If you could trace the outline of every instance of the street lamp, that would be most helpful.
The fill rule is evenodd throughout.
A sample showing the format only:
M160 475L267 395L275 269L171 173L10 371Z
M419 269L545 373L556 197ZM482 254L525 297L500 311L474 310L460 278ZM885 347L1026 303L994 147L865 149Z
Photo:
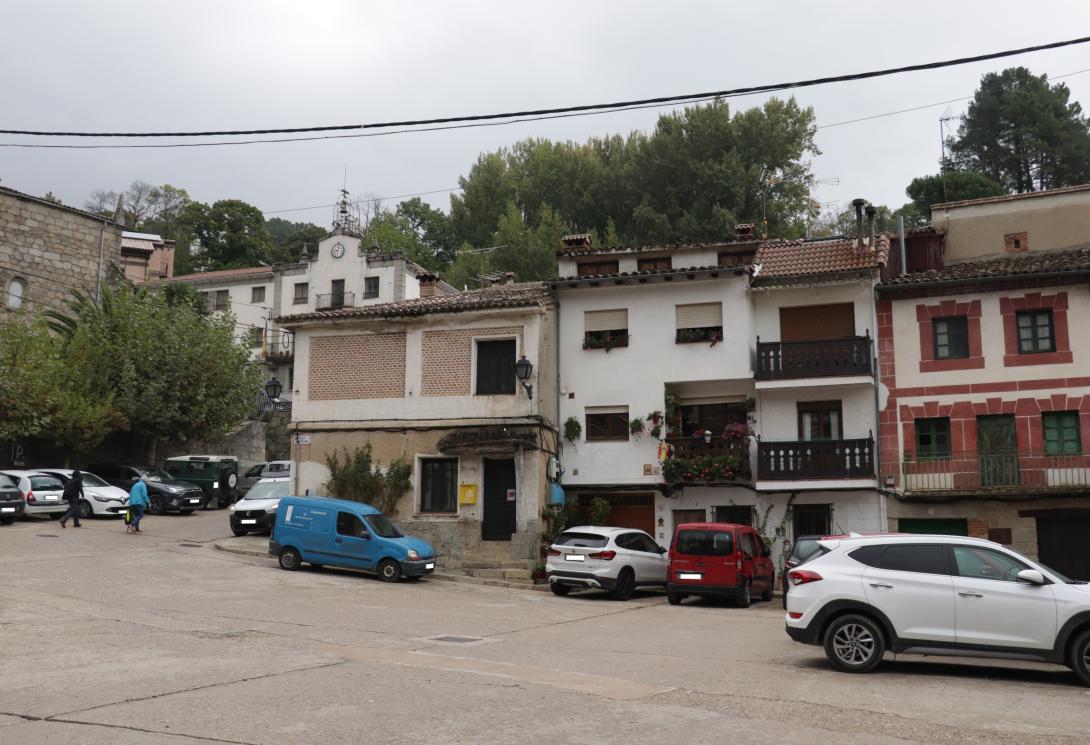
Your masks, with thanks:
M527 393L528 397L532 399L533 386L527 382L531 377L533 370L533 365L524 355L515 363L515 373L518 380Z
M270 400L277 401L281 392L282 392L283 386L275 376L265 384L265 392Z

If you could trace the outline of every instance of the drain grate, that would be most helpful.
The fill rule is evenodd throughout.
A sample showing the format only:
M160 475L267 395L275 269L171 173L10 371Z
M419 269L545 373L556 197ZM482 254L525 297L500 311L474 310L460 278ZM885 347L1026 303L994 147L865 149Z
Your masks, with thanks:
M58 535L54 534L37 534L36 538L37 537L48 538L55 538L59 537Z
M180 543L179 546L184 547L190 547L203 548L203 544L191 543Z
M429 641L436 641L450 643L468 643L480 641L483 639L476 637L469 637L446 635L429 638Z

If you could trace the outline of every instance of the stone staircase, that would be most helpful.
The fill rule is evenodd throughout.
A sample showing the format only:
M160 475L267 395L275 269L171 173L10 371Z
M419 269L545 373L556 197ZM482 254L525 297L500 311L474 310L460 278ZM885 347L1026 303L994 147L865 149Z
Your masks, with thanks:
M513 585L530 587L534 585L526 560L512 559L512 544L505 542L480 542L474 549L470 558L465 559L452 566L443 567L443 572L460 574L480 580L482 584Z

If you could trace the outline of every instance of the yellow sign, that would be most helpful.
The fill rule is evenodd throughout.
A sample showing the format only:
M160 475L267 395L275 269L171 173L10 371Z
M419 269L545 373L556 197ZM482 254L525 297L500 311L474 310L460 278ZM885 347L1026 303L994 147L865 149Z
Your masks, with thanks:
M475 505L477 501L478 488L476 484L461 484L459 487L459 504L464 505Z

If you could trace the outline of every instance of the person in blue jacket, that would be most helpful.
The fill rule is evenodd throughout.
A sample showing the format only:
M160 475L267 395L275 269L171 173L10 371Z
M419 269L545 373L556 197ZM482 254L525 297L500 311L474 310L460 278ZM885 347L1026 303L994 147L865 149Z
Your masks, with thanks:
M149 499L146 484L147 478L142 476L131 488L128 502L130 507L133 511L133 524L135 532L141 532L140 523L145 509L149 504Z

